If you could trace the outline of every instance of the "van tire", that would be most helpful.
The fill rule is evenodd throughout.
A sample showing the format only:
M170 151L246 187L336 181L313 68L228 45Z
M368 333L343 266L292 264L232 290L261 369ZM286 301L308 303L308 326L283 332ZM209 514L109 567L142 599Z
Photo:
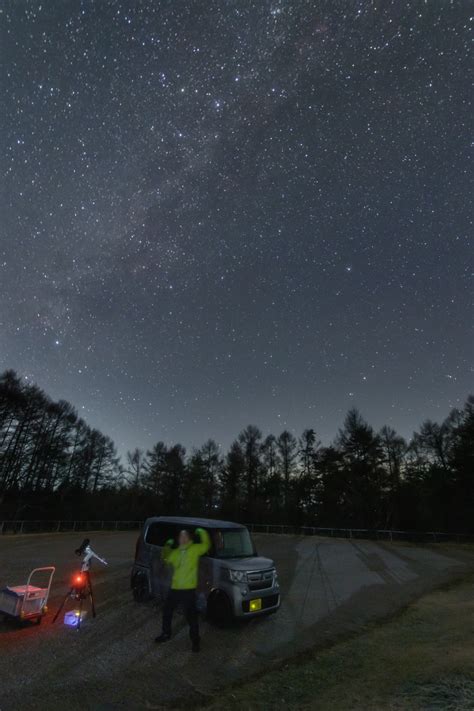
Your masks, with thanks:
M207 616L210 622L214 625L221 628L229 627L234 622L234 617L230 602L227 595L221 591L214 591L208 599L207 608Z
M132 579L131 584L132 591L133 597L135 601L140 603L145 602L150 599L149 585L147 576L143 573L136 573Z

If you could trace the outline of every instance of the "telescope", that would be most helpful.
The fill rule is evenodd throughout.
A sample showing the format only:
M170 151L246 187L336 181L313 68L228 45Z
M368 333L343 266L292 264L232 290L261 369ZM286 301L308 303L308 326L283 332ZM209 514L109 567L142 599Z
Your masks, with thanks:
M106 560L97 555L93 550L90 545L90 539L85 538L79 547L75 550L75 554L83 557L83 560L81 568L81 572L88 572L91 566L92 560L95 559L102 563L104 565L108 565Z
M81 626L83 602L89 597L93 617L96 618L96 612L90 570L93 559L97 560L104 565L108 565L107 561L95 553L90 545L90 539L85 538L79 547L75 550L75 554L82 557L81 569L73 574L69 591L66 594L52 621L54 623L57 619L65 604L68 598L75 600L79 602L79 608L73 616L74 620L74 625L78 630Z

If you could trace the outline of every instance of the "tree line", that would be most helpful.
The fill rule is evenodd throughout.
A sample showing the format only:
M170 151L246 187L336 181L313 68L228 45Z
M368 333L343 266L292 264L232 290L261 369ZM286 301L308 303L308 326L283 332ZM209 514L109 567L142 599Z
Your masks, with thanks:
M441 424L427 419L408 442L387 425L376 433L355 408L349 411L332 444L323 447L314 429L307 429L298 437L286 429L277 436L264 434L254 424L244 428L225 453L212 438L188 455L183 445L158 442L148 451L134 449L121 463L112 440L87 424L67 401L54 402L42 391L9 370L0 375L0 518L62 518L139 520L153 514L207 515L243 521L318 526L474 532L474 396L470 396L462 409L454 409Z

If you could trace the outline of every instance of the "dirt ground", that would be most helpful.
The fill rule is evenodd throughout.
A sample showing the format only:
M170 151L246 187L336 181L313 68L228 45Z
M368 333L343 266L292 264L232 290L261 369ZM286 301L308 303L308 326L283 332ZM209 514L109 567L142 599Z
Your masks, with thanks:
M80 632L63 625L61 616L55 625L50 623L78 562L73 551L81 541L81 534L56 534L36 536L0 536L0 586L24 583L31 567L54 564L57 568L48 614L41 625L21 629L0 621L0 711L30 710L55 711L61 709L103 711L125 709L132 711L175 707L183 708L213 700L221 686L260 674L298 653L317 648L365 629L368 623L389 616L425 592L474 569L474 550L470 547L395 544L293 536L255 536L258 552L274 559L280 574L283 604L279 613L220 631L202 622L202 654L192 655L183 619L177 615L173 640L158 648L153 641L160 627L159 610L153 603L136 604L129 591L129 575L134 553L136 533L90 533L94 549L110 562L107 568L98 565L93 569L98 617L94 620L87 617Z

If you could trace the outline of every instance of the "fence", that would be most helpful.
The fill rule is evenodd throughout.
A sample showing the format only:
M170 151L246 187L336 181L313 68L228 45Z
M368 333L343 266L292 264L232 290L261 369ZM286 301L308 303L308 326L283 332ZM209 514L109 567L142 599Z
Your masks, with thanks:
M314 535L329 537L356 539L385 540L391 541L436 542L453 541L458 542L474 542L474 534L438 532L403 531L396 530L325 527L293 526L274 524L246 524L252 533L286 534L303 536Z
M139 530L142 525L143 521L118 521L98 520L94 521L68 520L5 520L0 522L0 535L5 534L50 533L70 532L107 531L126 531Z
M282 534L304 536L319 536L340 538L397 541L428 542L474 542L474 534L388 530L350 528L297 526L273 524L245 524L252 533L277 534ZM143 521L103 520L87 521L73 520L53 520L49 521L39 520L5 520L0 522L0 535L7 534L55 533L68 532L109 531L134 531L142 529Z

